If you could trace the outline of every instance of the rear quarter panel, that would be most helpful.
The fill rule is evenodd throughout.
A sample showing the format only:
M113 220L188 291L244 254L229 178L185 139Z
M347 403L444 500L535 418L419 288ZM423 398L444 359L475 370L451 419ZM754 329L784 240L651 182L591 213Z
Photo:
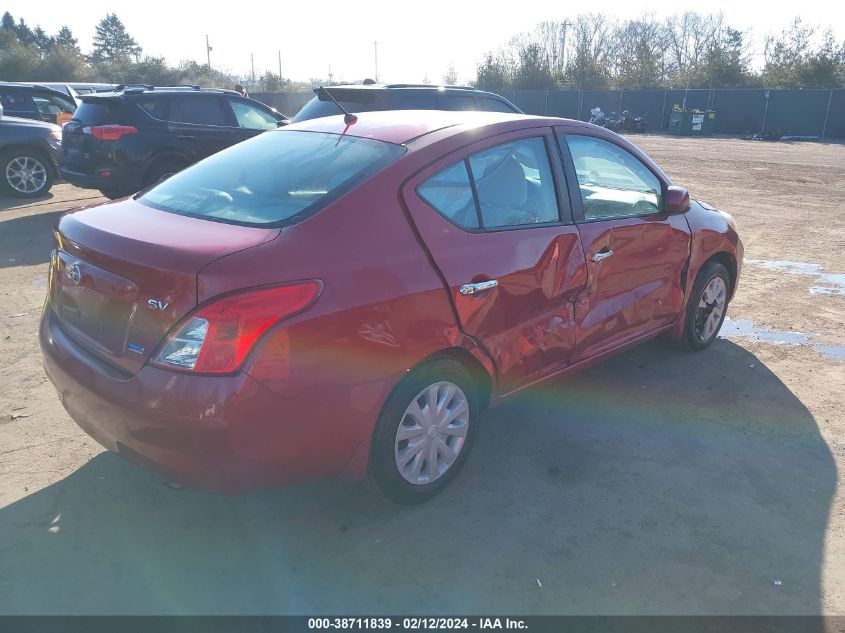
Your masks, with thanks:
M325 288L311 308L279 325L264 337L246 364L246 371L282 398L313 402L314 417L297 422L309 426L306 435L315 447L321 438L330 438L320 447L324 457L338 464L348 462L358 444L368 442L385 398L406 372L436 352L449 348L463 348L494 372L487 358L460 332L447 293L411 229L401 206L399 188L408 168L400 161L305 221L283 229L275 241L216 260L200 272L198 290L200 303L225 292L247 287L309 279L321 279Z

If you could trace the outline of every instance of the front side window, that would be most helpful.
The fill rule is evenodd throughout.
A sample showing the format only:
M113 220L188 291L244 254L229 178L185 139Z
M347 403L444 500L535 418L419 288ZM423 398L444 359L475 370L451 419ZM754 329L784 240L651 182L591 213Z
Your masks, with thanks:
M179 214L225 222L255 226L291 224L307 217L400 157L405 151L402 146L366 138L290 130L265 133L226 149L174 175L146 192L138 201L150 207Z
M278 123L275 117L249 103L237 100L229 100L231 106L238 124L242 128L264 130L274 129L278 127Z
M171 99L170 110L170 120L176 122L205 125L222 126L228 126L230 123L222 104L221 100L216 97L200 96L181 96Z
M554 183L545 143L542 137L533 137L502 144L471 155L469 161L478 197L478 202L484 226L488 228L555 222L560 219Z
M603 219L636 215L658 214L662 211L662 189L660 180L641 162L626 150L608 141L588 136L566 135L565 139L572 157L584 206L585 219Z

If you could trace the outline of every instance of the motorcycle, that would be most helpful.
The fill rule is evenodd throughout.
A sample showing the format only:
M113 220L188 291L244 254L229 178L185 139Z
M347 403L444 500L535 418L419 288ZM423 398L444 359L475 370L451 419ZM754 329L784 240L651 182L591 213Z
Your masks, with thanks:
M622 112L622 114L619 120L619 126L621 130L637 133L644 133L647 129L647 119L646 121L647 112L640 116L632 115L628 110Z
M607 114L599 107L594 107L591 111L590 123L601 126L616 132L645 132L647 129L646 113L640 116L633 115L627 110L618 115L614 112Z

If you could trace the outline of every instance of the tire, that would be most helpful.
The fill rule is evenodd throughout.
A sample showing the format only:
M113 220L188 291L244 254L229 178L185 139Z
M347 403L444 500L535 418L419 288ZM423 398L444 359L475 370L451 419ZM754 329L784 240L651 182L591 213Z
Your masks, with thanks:
M480 410L475 383L465 367L454 359L443 357L426 362L405 377L387 399L373 433L368 466L368 479L373 488L396 503L414 504L426 501L442 491L457 475L471 451L477 431ZM435 416L440 423L428 426L429 394L435 394L438 402L447 408L439 414L440 407L435 405ZM413 435L410 439L399 439L400 426L404 435ZM435 454L433 468L428 457ZM400 464L404 460L407 466L400 472ZM456 456L451 458L443 444Z
M696 277L687 307L682 342L686 348L695 351L700 351L710 346L717 337L725 318L731 286L730 276L724 265L711 260L703 266Z
M53 168L49 160L38 150L23 147L18 149L7 150L0 155L0 188L4 193L23 198L37 198L46 195L50 190L54 182Z
M159 183L162 180L184 169L187 165L182 161L175 159L166 158L157 161L148 169L143 182L143 188L145 189Z
M113 200L125 197L130 195L134 192L129 191L109 190L99 190L100 194L111 200Z

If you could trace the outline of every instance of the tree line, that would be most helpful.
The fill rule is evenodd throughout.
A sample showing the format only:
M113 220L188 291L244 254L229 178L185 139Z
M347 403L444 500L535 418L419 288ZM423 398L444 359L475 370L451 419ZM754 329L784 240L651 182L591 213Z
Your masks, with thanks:
M48 35L40 26L30 27L23 18L15 19L7 10L0 21L0 80L11 81L101 82L121 84L137 83L157 85L196 84L205 87L231 88L244 80L237 76L188 59L175 66L169 65L163 57L144 55L142 47L130 34L123 23L115 13L107 14L95 27L92 50L90 54L83 53L75 36L69 27L63 26L55 35ZM255 83L255 90L278 91L292 85L290 81L267 71Z
M477 66L476 87L488 89L566 89L732 88L753 87L782 88L836 88L845 86L845 41L838 43L831 28L823 31L796 18L781 33L765 37L762 69L753 69L751 62L752 52L749 33L729 26L721 14L686 12L659 20L652 13L637 19L620 21L601 13L582 14L571 20L541 22L533 31L518 35L495 51L488 52Z

